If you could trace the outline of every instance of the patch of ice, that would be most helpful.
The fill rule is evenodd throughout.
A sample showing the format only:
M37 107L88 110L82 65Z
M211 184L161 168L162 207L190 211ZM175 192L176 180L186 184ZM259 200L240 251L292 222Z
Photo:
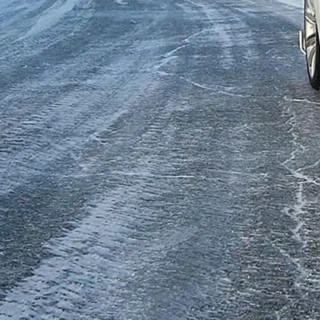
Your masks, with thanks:
M49 8L42 14L34 25L31 29L27 34L26 37L28 37L38 33L42 32L47 29L58 23L61 18L66 14L74 9L75 7L80 6L84 8L88 8L93 1L94 0L68 0L64 2L58 0L54 5Z
M121 5L127 5L128 3L126 1L122 0L114 0L115 3Z
M303 0L277 0L277 2L280 2L289 6L297 8L303 8Z

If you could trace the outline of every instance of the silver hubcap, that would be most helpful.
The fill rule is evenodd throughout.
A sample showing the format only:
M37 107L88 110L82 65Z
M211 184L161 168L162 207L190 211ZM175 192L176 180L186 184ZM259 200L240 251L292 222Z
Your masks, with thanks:
M312 79L315 75L316 69L316 57L317 51L316 47L317 39L316 40L317 34L316 20L315 13L314 4L314 0L306 0L305 25L306 45L307 62L310 76Z

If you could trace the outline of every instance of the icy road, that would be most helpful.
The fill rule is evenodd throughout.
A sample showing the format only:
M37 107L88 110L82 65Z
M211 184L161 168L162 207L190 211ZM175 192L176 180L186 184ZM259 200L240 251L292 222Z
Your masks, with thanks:
M244 0L0 0L0 319L133 320L320 320L320 94L308 87L303 55L298 50L297 33L302 23L302 6L301 1Z

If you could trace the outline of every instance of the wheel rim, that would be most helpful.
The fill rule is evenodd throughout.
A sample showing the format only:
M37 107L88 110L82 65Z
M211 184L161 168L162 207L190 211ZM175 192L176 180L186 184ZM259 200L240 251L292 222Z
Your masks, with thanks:
M317 43L317 29L315 13L314 4L314 0L306 0L305 21L306 48L307 59L307 63L310 77L312 78L315 76L316 70L316 65Z

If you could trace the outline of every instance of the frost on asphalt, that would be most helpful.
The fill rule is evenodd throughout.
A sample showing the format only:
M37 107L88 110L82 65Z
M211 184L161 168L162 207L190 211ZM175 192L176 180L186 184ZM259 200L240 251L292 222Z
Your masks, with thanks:
M114 319L118 320L245 319L320 319L318 238L319 186L319 96L310 90L301 74L305 73L304 62L297 49L296 36L302 11L298 3L269 1L149 0L119 0L13 1L3 0L0 4L0 113L0 319Z

